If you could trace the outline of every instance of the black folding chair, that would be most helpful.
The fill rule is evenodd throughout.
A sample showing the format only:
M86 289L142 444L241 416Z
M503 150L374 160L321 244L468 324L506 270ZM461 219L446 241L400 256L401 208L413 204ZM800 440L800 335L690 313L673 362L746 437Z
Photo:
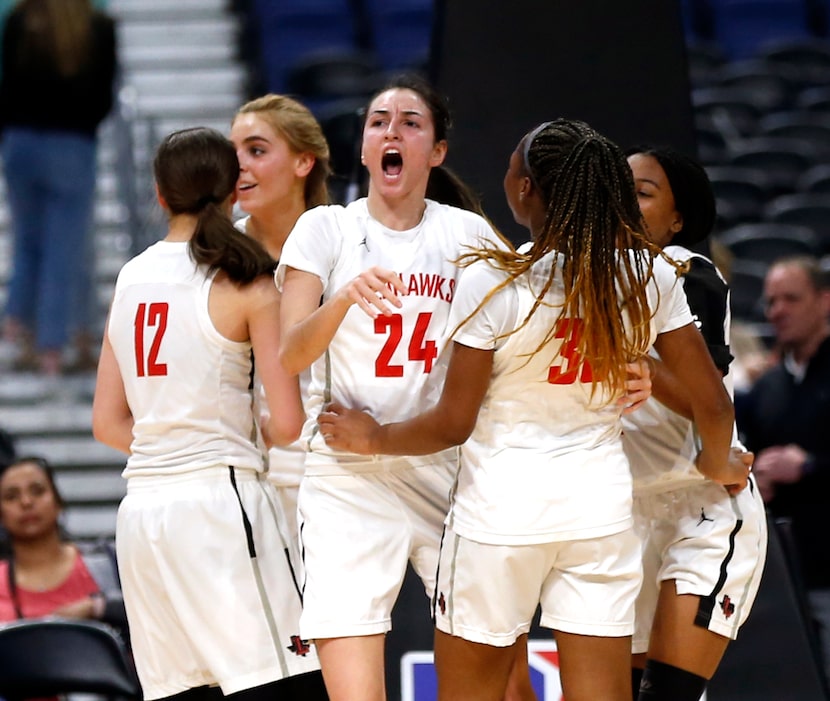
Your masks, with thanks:
M126 648L118 633L108 626L99 622L59 619L19 620L0 627L0 697L12 701L70 693L90 693L118 699L136 700L141 698L141 689Z

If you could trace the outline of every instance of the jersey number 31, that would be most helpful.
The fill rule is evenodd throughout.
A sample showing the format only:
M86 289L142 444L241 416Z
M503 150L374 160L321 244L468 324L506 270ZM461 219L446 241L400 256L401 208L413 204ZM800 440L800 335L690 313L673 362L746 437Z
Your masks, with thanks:
M578 380L582 383L591 382L593 377L591 365L577 350L580 338L583 331L583 320L578 318L566 318L558 320L555 329L554 338L563 339L559 354L562 358L562 364L549 367L548 383L560 385L573 384Z

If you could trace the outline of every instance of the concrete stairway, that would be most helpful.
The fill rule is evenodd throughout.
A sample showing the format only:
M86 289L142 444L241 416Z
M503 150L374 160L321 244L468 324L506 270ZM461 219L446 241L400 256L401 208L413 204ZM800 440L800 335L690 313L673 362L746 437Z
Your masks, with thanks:
M155 146L166 133L185 126L208 125L227 133L234 112L247 97L248 70L237 58L240 22L231 9L231 0L110 0L109 12L116 18L120 67L120 108L109 117L99 131L99 167L95 211L96 289L99 306L98 334L102 331L115 277L123 263L163 233L163 218L154 203L150 163ZM113 537L117 505L126 490L120 474L127 457L96 442L91 435L91 405L95 379L92 371L51 381L32 373L14 372L11 363L13 349L0 345L0 426L13 434L19 455L42 455L55 466L58 484L67 502L65 527L73 539ZM5 185L0 177L0 310L4 305L11 264L10 217L5 195Z

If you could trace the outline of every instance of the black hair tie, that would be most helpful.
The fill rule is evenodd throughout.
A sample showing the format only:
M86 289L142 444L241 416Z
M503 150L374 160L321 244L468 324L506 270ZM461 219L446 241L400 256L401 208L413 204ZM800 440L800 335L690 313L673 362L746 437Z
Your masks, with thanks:
M202 210L210 204L218 204L219 200L215 196L211 195L207 195L200 198L197 202L197 209Z

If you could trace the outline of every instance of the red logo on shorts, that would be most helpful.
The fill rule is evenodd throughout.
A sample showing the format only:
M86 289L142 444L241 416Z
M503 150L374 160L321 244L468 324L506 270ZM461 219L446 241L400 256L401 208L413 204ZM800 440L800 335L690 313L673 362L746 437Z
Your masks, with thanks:
M290 637L291 645L286 648L298 656L304 656L310 652L310 646L307 640L302 639L299 635L294 635Z
M446 603L445 598L443 593L441 593L438 600L438 604L440 611L442 615L445 615L446 611Z
M731 617L734 613L735 607L728 595L724 595L724 596L720 604L721 609L724 615L727 619Z

